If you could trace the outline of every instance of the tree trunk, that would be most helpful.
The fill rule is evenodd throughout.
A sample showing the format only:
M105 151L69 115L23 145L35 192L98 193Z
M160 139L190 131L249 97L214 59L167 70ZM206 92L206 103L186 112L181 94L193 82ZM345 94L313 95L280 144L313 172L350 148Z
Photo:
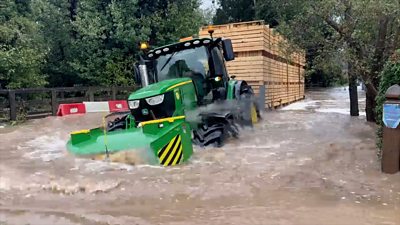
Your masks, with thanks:
M379 74L382 70L385 63L387 59L385 56L385 48L387 48L387 38L388 30L389 16L385 15L380 18L379 23L379 29L375 45L374 55L371 67L370 75L369 73L367 77L370 77L370 84L372 85L367 86L366 95L366 109L365 107L367 122L376 122L375 113L376 102L375 100L377 93L369 86L378 87L380 82L379 78Z
M78 0L69 0L70 5L69 7L70 19L71 21L75 21L76 20L77 10L78 4Z
M349 85L350 106L350 115L353 116L359 116L358 95L357 86L357 77L355 73L354 69L351 63L351 61L348 66Z
M376 102L375 100L376 94L367 87L366 94L366 109L365 107L366 114L366 118L368 122L376 122L375 112Z
M70 5L69 6L69 13L70 21L72 21L72 22L76 21L77 12L78 8L78 1L80 0L69 0ZM73 39L77 39L77 32L73 27L71 31L71 37L72 35Z

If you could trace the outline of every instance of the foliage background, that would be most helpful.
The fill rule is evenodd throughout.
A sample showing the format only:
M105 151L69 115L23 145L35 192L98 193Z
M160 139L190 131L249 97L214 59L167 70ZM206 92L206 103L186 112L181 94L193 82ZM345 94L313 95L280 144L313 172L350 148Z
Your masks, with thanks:
M200 2L195 0L63 0L1 0L0 5L0 88L18 88L47 86L51 87L60 86L89 85L127 85L133 83L132 67L139 52L138 45L140 41L148 41L154 46L160 46L197 33L199 28L205 21L203 13L199 8Z

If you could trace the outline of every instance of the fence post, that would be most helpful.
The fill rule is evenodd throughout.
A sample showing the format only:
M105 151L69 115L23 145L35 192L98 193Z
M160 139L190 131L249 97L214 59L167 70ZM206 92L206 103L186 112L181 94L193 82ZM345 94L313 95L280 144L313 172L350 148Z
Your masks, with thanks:
M89 97L89 101L93 102L94 100L94 93L93 89L89 87L88 92Z
M57 91L54 89L52 89L51 92L51 101L52 115L55 116L56 116L58 108L57 97Z
M13 90L9 90L9 98L10 114L10 120L12 121L16 121L17 117L16 106L15 91Z
M116 100L116 93L117 95L116 91L117 93L116 88L115 86L112 86L112 100Z

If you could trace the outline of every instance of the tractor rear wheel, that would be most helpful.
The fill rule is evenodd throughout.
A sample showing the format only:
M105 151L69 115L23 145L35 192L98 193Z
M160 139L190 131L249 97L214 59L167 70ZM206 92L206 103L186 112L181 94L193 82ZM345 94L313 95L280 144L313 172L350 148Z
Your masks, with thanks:
M250 127L254 126L258 122L261 117L259 108L255 100L254 93L251 87L246 84L245 84L241 86L240 96L239 97L239 101L241 106L239 118L240 121L243 126L250 126Z

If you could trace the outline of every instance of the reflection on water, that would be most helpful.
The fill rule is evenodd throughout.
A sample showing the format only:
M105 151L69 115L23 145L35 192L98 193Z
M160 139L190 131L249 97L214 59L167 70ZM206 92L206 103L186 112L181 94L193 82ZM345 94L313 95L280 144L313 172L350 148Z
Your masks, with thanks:
M400 224L400 175L382 175L375 156L374 125L365 122L365 117L353 118L346 115L348 108L348 92L342 89L324 89L309 92L306 100L276 111L265 113L265 119L252 131L244 131L239 139L230 141L222 148L196 149L192 159L186 164L169 168L145 165L136 166L77 158L68 154L64 147L70 131L101 126L101 114L35 120L16 127L7 127L0 129L0 224L53 224L57 225L72 224L265 224ZM360 108L364 108L362 99Z

